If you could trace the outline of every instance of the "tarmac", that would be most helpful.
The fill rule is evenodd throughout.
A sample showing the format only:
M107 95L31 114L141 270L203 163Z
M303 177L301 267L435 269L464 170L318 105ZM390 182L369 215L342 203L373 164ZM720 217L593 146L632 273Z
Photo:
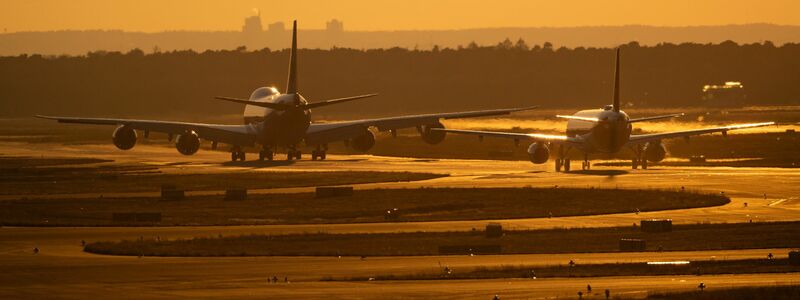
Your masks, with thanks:
M455 269L479 266L566 264L569 260L586 263L759 258L771 253L783 258L790 249L762 249L711 251L521 255L389 257L257 257L193 258L127 257L95 255L82 252L81 242L128 239L143 237L180 238L258 233L443 231L479 229L489 222L499 222L508 229L576 227L627 226L646 218L671 218L676 223L722 223L800 220L800 169L783 168L671 167L652 166L648 171L617 167L598 167L593 170L556 173L552 163L536 165L523 161L453 160L383 157L364 155L329 155L326 161L229 162L229 153L202 150L195 156L182 156L173 149L159 146L140 145L130 151L120 151L109 145L47 145L3 142L0 146L0 153L9 156L43 156L107 158L119 163L143 163L156 166L165 173L196 173L254 171L404 171L442 173L451 176L423 181L356 185L355 189L442 187L555 187L682 189L712 193L724 193L732 199L731 203L717 207L636 213L633 206L630 213L574 217L434 222L313 225L63 228L52 227L0 228L0 299L30 298L73 299L92 297L172 299L178 298L261 298L344 299L381 298L489 299L497 293L504 299L531 299L551 297L574 297L590 283L598 299L606 288L615 296L640 297L654 291L693 290L702 281L709 289L750 285L800 284L797 274L608 277L590 278L339 282L319 281L324 278L367 277L382 274L410 274L422 272L435 272L445 266ZM310 188L256 190L249 193L302 192ZM279 277L280 283L266 283L273 276ZM41 249L37 255L31 251L34 247ZM283 283L284 276L292 282Z

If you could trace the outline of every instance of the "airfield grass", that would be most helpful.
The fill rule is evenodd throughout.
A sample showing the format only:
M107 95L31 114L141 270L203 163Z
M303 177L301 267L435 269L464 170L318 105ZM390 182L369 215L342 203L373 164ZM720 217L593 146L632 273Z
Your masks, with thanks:
M723 299L728 300L793 300L800 299L800 285L789 285L787 286L771 286L749 287L743 287L719 289L710 288L703 291L675 292L663 293L653 293L648 295L645 299L650 300L719 300Z
M484 246L496 246L500 250L489 254L529 254L618 252L620 238L640 238L647 241L646 251L656 251L660 248L665 251L721 250L800 247L800 222L777 222L772 223L698 224L674 226L673 231L665 233L643 233L637 227L579 228L518 231L508 231L500 238L487 238L482 230L462 232L425 232L358 234L329 234L325 233L278 235L250 235L223 237L198 237L190 239L165 240L144 238L137 240L96 242L86 245L85 251L99 254L161 256L378 256L407 256L440 255L440 246L453 246L477 248Z
M33 195L90 193L159 192L164 184L191 191L214 190L223 190L234 187L258 189L335 185L386 182L411 181L423 180L447 176L438 174L403 172L344 171L330 172L255 172L249 171L218 173L169 174L160 172L159 167L140 163L114 163L108 160L85 158L44 158L0 156L0 195Z
M333 278L335 277L322 278L327 281L365 281L370 279L375 280L447 280L515 278L553 278L576 277L635 276L692 275L747 274L800 272L800 265L791 265L788 259L765 259L691 261L689 264L677 265L649 265L645 262L637 263L581 264L572 266L568 264L544 266L510 265L493 267L481 266L463 269L452 269L448 272L443 268L437 272L410 274L383 274L367 277Z
M662 190L551 188L432 188L355 190L353 195L317 199L313 193L265 194L251 194L246 200L226 201L223 194L195 196L175 201L165 201L158 198L126 198L56 199L25 199L0 202L0 222L7 225L28 226L157 226L190 225L316 224L339 223L404 222L522 218L553 217L633 212L717 206L729 203L729 199L721 195ZM114 212L156 212L162 215L161 222L154 223L112 222ZM429 178L429 175L408 173L385 173L357 174L374 176L368 180L412 180ZM264 179L260 174L249 174L247 180L287 180L275 177L322 176L314 173L278 173ZM328 174L326 178L340 176L341 182L354 181L344 174ZM386 219L385 211L397 208L396 218Z

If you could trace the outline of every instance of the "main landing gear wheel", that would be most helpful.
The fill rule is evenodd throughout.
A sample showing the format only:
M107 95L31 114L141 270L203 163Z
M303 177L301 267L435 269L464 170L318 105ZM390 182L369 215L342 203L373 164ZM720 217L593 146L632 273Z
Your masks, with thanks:
M569 172L570 170L570 159L556 159L555 165L556 167L556 172L561 172L563 168L564 173L565 172Z
M590 170L591 168L591 163L589 161L585 161L583 162L582 163L582 170Z
M233 149L231 153L231 161L235 162L235 161L239 160L241 161L245 161L246 157L245 152L240 149Z
M637 169L640 165L643 170L645 169L648 169L648 161L645 159L638 159L634 158L632 161L632 169Z
M632 169L638 169L638 168L640 164L640 159L636 158L632 159Z
M313 150L312 153L312 160L325 160L326 158L326 151L322 150Z
M300 160L302 157L302 152L298 150L289 150L287 153L287 161L291 161L294 159Z
M262 161L266 159L267 160L272 161L274 158L274 154L272 151L268 150L261 150L259 153L259 160Z
M632 160L632 169L637 169L640 165L642 169L647 169L648 167L648 162L646 158L643 158L644 154L644 149L642 145L638 145L634 150L635 157Z

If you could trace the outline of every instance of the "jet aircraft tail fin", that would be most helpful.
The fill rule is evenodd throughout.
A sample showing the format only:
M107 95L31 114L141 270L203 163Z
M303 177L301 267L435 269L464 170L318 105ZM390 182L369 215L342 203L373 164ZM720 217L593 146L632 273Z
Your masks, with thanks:
M620 50L618 47L616 50L615 77L614 79L613 100L613 112L620 112L620 98L619 91L620 82L619 84L620 78Z
M290 53L290 59L288 75L287 83L286 94L298 94L297 75L297 23L296 19L293 23L292 39L292 43ZM299 97L296 97L296 100L299 101Z

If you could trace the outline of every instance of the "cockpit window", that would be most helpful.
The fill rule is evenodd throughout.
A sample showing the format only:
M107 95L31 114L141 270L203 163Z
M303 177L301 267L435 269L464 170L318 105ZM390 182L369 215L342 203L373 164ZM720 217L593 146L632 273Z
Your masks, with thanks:
M613 105L606 105L604 108L605 111L609 111L613 109Z
M274 95L279 93L276 88L272 87L262 87L257 89L251 94L250 99L258 99Z

